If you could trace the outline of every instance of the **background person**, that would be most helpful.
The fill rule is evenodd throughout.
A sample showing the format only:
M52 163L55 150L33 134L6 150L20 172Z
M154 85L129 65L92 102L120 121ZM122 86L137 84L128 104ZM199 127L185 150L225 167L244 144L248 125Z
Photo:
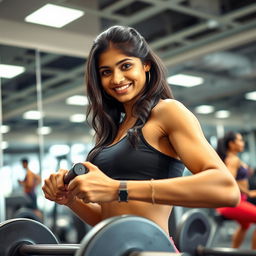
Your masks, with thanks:
M256 206L253 204L247 201L248 197L252 198L256 198L256 190L249 190L248 179L250 172L248 165L243 162L239 157L239 153L243 152L244 148L244 142L242 134L231 131L226 133L224 137L218 140L217 151L219 155L235 178L240 189L241 195L241 200L239 204L235 207L226 207L217 209L218 212L227 218L237 221L239 225L232 237L232 248L239 248L244 240L247 231L252 223L256 223ZM254 230L252 238L251 248L256 250L256 231Z
M33 172L32 172L28 166L28 159L25 158L21 160L22 165L26 172L24 180L18 180L19 184L23 186L23 190L24 192L29 198L31 202L27 207L33 210L33 211L38 217L42 218L42 214L37 205L37 197L35 189L41 183L41 179L40 176Z

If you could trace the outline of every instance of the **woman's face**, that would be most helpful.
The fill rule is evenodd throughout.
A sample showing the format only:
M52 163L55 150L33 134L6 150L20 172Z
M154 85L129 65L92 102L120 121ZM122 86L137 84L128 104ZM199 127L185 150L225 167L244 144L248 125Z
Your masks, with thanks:
M139 58L134 57L125 55L119 50L111 47L99 56L99 60L98 67L102 85L105 92L120 102L125 103L129 102L135 99L137 95L141 92L145 85L146 81L146 72L150 70L150 65L143 64Z
M242 152L244 149L244 144L245 144L242 136L239 132L237 135L236 133L236 138L234 142L234 146L237 152Z

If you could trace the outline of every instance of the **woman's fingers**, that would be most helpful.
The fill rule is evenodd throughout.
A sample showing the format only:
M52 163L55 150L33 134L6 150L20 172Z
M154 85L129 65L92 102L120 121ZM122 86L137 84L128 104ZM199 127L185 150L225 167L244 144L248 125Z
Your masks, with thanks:
M56 181L58 189L63 190L65 190L64 177L68 171L63 169L60 169L56 176Z
M55 201L58 200L62 200L65 196L66 188L64 183L63 178L67 171L68 170L64 170L60 169L57 173L54 173L49 176L49 178L45 179L44 184L42 188L44 192L47 197L47 199Z

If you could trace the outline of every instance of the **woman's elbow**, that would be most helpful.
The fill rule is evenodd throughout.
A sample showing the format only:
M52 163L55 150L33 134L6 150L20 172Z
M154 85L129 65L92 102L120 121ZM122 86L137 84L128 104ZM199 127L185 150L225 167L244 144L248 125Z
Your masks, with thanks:
M240 191L238 186L236 182L235 181L230 183L225 193L225 201L226 207L234 207L238 205L240 201Z

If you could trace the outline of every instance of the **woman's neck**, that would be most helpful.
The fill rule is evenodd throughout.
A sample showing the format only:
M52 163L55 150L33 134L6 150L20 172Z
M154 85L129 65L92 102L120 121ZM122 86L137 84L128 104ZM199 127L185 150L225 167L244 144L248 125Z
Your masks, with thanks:
M227 153L227 155L232 156L237 156L238 154L238 152L234 150L228 150Z

